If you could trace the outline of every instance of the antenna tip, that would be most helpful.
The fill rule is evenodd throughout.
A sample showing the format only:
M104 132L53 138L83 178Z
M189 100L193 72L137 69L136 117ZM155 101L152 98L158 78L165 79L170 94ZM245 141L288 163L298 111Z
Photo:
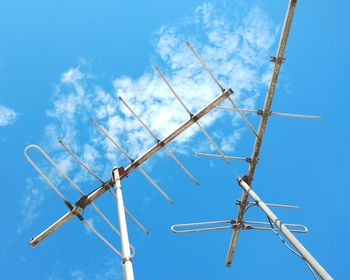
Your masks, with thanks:
M64 142L60 139L57 141L60 143Z

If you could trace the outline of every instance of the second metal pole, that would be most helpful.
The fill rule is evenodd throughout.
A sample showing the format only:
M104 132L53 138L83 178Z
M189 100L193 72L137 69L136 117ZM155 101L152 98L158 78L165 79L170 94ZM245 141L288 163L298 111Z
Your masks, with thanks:
M280 220L258 196L252 189L240 176L237 180L239 184L249 196L253 197L252 198L263 211L280 230L283 234L299 252L303 258L319 275L323 279L329 280L333 279L328 273L297 239Z
M120 230L121 245L122 251L122 264L124 275L124 280L134 280L134 276L132 263L132 259L130 251L128 234L126 221L125 212L121 187L119 169L115 167L112 172L112 178L114 179L115 191L117 199L118 215L119 224Z

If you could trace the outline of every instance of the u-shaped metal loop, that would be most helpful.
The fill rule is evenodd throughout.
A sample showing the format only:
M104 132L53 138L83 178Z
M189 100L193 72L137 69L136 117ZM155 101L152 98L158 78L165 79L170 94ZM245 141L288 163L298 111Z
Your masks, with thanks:
M255 229L256 230L273 230L278 231L280 230L276 227L274 227L272 228L269 222L246 221L245 221L243 223L242 229L247 230ZM306 233L308 232L308 228L304 225L300 224L291 224L283 223L283 225L287 227L290 232L301 233ZM264 225L267 225L267 227L262 226Z
M171 230L173 233L180 234L198 232L216 231L219 230L232 229L240 225L234 220L225 220L221 221L201 222L194 223L178 224L171 226ZM244 230L280 230L274 227L272 229L269 222L249 221L243 221L241 228ZM305 226L300 224L284 224L291 232L300 233L307 233L309 229ZM202 226L215 225L222 225L224 224L231 224L226 226L220 226L204 227ZM186 229L180 229L182 228L188 228Z
M201 232L214 231L221 230L230 229L234 228L237 224L236 224L235 220L224 220L222 221L201 222L194 223L178 224L171 226L171 230L173 233L180 234L196 232ZM231 224L228 226L219 226L207 227L203 227L201 226L214 225L222 225L225 224ZM178 228L189 228L191 229L178 230Z
M29 144L24 150L24 154L29 163L33 166L36 171L41 175L48 184L65 203L67 200L65 197L58 189L48 177L34 162L30 157L28 154L28 150L32 148L34 148L38 150L49 162L55 166L55 164L53 161L46 153L41 147L35 144Z
M82 196L86 195L80 189L57 164L39 145L33 144L29 144L24 150L24 154L29 163L33 166L36 171L41 175L50 186L60 197L67 206L72 210L69 206L73 206L58 189L44 172L39 168L37 164L35 164L28 154L28 150L32 148L36 149L56 168L60 173ZM88 227L91 230L109 247L115 252L120 255L120 252L107 240L88 222L83 218L82 220ZM92 202L91 205L109 226L120 236L120 233L113 225L95 205ZM132 253L131 255L134 256L135 254L135 249L133 245L129 243ZM80 213L78 214L82 217Z

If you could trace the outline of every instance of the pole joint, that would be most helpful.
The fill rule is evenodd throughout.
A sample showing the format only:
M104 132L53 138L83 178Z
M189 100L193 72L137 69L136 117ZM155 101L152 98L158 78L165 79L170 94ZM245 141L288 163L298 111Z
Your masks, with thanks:
M121 259L121 261L122 265L126 264L124 263L128 261L132 262L132 257L128 256L124 257Z

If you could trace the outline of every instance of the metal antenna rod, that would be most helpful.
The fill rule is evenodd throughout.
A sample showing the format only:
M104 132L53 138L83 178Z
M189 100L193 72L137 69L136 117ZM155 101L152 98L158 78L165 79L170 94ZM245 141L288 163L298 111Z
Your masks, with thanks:
M224 88L218 81L211 71L204 62L197 52L192 46L189 41L186 41L187 46L189 47L196 57L203 67L207 72L213 80L221 90L222 91L226 90Z
M159 142L150 148L131 163L126 167L120 177L122 179L124 178L144 162L156 153L165 145L170 142L187 129L191 126L198 120L204 116L212 110L216 106L227 98L232 93L232 89L227 89L218 96L198 112L190 119L186 121ZM67 213L60 218L47 229L40 234L40 240L45 238L60 227L67 222L73 217L80 213L78 212L83 209L92 202L94 201L111 188L113 187L114 183L112 179L111 179L97 188L86 197L83 197L75 203L79 205L74 207Z
M199 222L194 223L178 224L171 226L171 231L176 234L193 233L213 231L231 229L238 225L235 220L225 220L221 221ZM279 228L271 228L270 222L248 221L244 221L242 225L242 229L247 230L251 230L268 231L275 230L279 231ZM307 227L303 225L299 224L283 224L288 228L290 232L301 233L307 233L308 231ZM228 226L216 226L218 225L222 225L224 224L231 224ZM203 227L209 225L212 227ZM264 225L268 225L268 227L264 227ZM186 228L184 229L177 229L179 228Z
M71 210L74 208L72 205L63 195L52 182L36 164L32 161L27 152L30 148L34 148L38 150L60 173L64 178L68 180L71 185L84 197L86 196L80 189L68 176L52 159L40 146L31 144L26 147L24 152L25 156L30 163L36 170L54 190L61 198L64 202L67 207ZM95 204L91 202L91 205L94 209L101 217L111 228L114 231L119 235L121 234L100 210L99 210ZM47 236L38 235L39 236L31 240L30 243L33 247L35 246ZM82 222L84 219L80 212L81 208L75 214ZM105 238L101 238L101 234L97 233L93 230L99 238L104 242ZM107 246L111 247L109 242L107 240ZM134 247L130 244L134 254Z
M92 175L98 180L102 183L104 183L104 181L97 175L85 164L79 159L73 151L69 149L67 145L61 140L59 140L59 142L68 153L84 168ZM142 224L131 214L129 210L125 207L125 211L130 218L136 223L145 234L148 234L148 232ZM109 192L116 198L114 193L109 189Z
M83 192L81 190L74 182L52 159L52 158L47 155L45 151L40 148L40 147L36 145L32 145L31 147L35 148L40 151L42 155L44 155L47 160L52 164L67 181L83 196L87 195ZM114 226L107 218L99 209L94 203L91 203L92 208L98 213L101 217L112 229L114 231L119 235L121 235L120 234L119 230L114 227ZM39 173L42 174L42 173L43 172Z
M258 139L259 137L256 131L252 125L250 123L244 114L239 108L233 100L229 97L228 98L228 99L235 109L240 115L242 118L246 123L250 129L255 135Z
M187 40L186 43L188 47L189 47L199 61L203 67L207 72L213 80L218 86L223 92L224 90L223 86L218 82L214 75L205 63L201 58L197 52ZM240 110L234 101L229 97L228 98L231 103L237 110L243 119L251 130L256 136L257 137L259 137L255 130L243 113Z
M119 99L126 107L131 113L140 123L159 144L160 140L157 137L150 129L136 114L131 108L123 99L122 97L119 97ZM199 183L189 171L184 167L170 150L164 145L163 147L168 154L179 166L187 175L196 185L199 185Z
M258 133L259 137L256 138L255 141L251 158L252 160L249 167L247 177L248 178L247 183L250 184L252 182L255 170L257 164L264 134L268 119L270 114L270 110L275 91L280 70L283 59L287 41L296 5L297 0L290 0L286 14L281 36L277 52L273 71L271 80L269 86L264 105L263 114L259 124ZM228 267L231 265L239 234L240 230L240 227L236 227L231 238L229 247L226 259L226 266ZM242 222L248 196L244 191L241 199L242 204L238 211L237 218L237 223L241 224Z
M118 215L119 225L121 233L122 260L122 264L124 273L124 280L134 280L134 276L132 263L132 259L130 251L127 226L123 201L123 197L121 187L119 169L115 167L112 172L112 179L114 180L115 192L117 197Z
M60 197L68 208L74 208L72 205L63 195L52 182L42 171L32 160L28 155L27 152L30 148L34 147L40 150L42 150L39 146L35 145L28 145L25 149L24 153L26 158L34 168L45 180L51 187ZM109 247L116 253L121 256L121 253L107 240L103 236L103 235L98 232L80 213L81 208L77 207L76 206L75 214L79 219L80 221L84 222L87 227L91 230ZM41 235L41 234L34 238L30 241L30 244L34 247L40 242L48 235ZM44 231L44 232L48 232L47 231L51 233L55 231L56 227L55 228L51 226L49 228ZM43 155L49 160L48 156L44 151ZM133 246L133 252L135 252Z
M200 156L208 157L221 158L222 156L223 155L211 154L205 153L195 152L195 155ZM226 158L230 160L240 160L248 162L250 162L250 158L244 157L238 157L225 155Z
M318 262L306 249L282 222L259 197L253 190L242 178L238 178L237 180L240 186L244 191L248 195L252 197L252 198L257 204L261 209L270 219L276 226L293 245L299 252L303 258L319 275L323 279L329 280L333 279L328 273Z
M291 209L300 209L300 206L290 205L279 204L271 203L265 203L267 206L272 207L280 208ZM257 202L251 202L247 201L246 206L259 206L255 203ZM236 204L239 205L241 205L241 201L240 200L236 200Z
M172 86L168 80L165 76L161 71L159 67L156 67L156 71L158 72L160 76L166 84L175 97L186 111L189 115L191 117L193 116L192 112L191 112L177 94ZM229 164L230 162L225 156L221 149L218 146L210 136L201 124L200 124L198 120L196 123L199 128L208 140L219 153L225 161Z
M105 238L95 229L91 223L89 223L85 218L83 221L85 225L101 239L105 244L109 247L117 254L121 257L122 255L119 250L118 250Z
M119 150L121 152L129 159L131 163L135 161L134 160L112 137L106 130L93 119L92 122L100 132L106 136ZM149 180L152 185L172 204L174 204L174 202L165 192L162 188L158 186L158 185L145 171L141 166L138 166L139 171L145 176L147 180Z
M289 117L305 119L318 119L322 118L322 116L308 115L295 114L278 112L274 112L270 111L270 115L274 115L278 116ZM240 108L239 110L242 112L255 113L259 115L262 115L263 111L262 110L250 109L244 109ZM236 108L228 107L216 106L216 109L223 110L228 110L237 111L237 109Z

